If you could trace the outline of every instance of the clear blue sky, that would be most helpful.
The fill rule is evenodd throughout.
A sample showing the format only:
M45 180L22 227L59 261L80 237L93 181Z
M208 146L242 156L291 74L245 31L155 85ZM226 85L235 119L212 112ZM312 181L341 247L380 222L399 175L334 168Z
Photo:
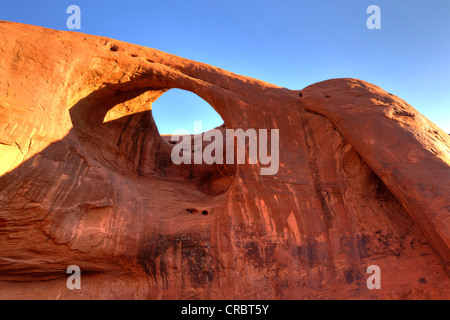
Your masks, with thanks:
M293 89L301 89L316 82L332 78L351 77L369 81L404 99L443 129L450 134L450 0L325 0L293 1L213 0L117 1L95 0L84 1L78 0L31 1L13 0L2 0L0 4L0 19L37 25L66 31L67 7L73 3L81 8L81 32L109 37L136 44L154 48ZM171 90L154 104L154 114L161 133L170 133L172 128L193 129L193 120L204 120L206 129L222 122L206 103L192 94L177 95ZM367 7L374 4L381 8L381 30L370 30L366 28Z

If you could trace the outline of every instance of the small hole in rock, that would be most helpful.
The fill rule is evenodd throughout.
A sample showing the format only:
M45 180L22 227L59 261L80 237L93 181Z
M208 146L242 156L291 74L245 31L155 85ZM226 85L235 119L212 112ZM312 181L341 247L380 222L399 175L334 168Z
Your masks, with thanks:
M419 282L423 283L427 283L427 282L426 278L421 278L420 277Z
M131 54L131 57L138 57L138 55L136 54Z
M191 213L195 213L199 212L195 209L189 208L185 210L187 211L185 212Z
M332 98L328 95L323 96L326 98Z
M208 211L204 210L202 212L203 215L208 215Z
M303 96L302 92L299 92L299 97L303 97Z
M119 47L116 45L114 44L110 46L110 51L118 51Z

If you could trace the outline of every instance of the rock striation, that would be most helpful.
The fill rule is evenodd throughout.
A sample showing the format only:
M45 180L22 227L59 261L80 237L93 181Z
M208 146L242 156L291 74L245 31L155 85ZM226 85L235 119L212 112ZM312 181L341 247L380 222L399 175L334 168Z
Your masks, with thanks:
M301 90L291 90L156 50L101 37L0 21L0 299L44 299L450 299L450 137L403 100L369 83L354 79L334 79L315 84ZM260 165L246 164L239 165L173 164L170 155L174 145L160 135L152 117L151 103L171 88L187 89L207 101L224 120L221 132L228 128L279 129L280 166L277 175L260 175ZM68 290L66 268L72 264L81 267L81 290ZM381 290L369 290L366 285L370 264L381 268Z

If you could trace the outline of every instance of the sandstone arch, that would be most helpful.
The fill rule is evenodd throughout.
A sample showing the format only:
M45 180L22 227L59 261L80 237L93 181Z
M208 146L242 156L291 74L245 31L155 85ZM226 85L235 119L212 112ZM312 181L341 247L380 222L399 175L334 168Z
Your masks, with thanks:
M291 90L151 49L103 38L6 22L0 24L0 65L5 76L0 79L2 169L4 174L0 177L0 283L0 297L77 298L377 298L448 298L449 224L448 213L449 193L448 136L402 100L364 81L352 79L335 79L316 84L301 90ZM154 99L169 87L192 91L213 106L229 128L280 128L280 170L276 176L259 176L259 166L241 165L223 174L233 179L221 192L209 194L202 187L203 181L194 181L199 188L194 188L184 180L168 179L159 171L165 147L151 128L140 128L141 119L150 117L143 102ZM124 147L102 149L103 137L97 127L111 104L128 100L130 109L124 108L124 116L106 127L116 136L129 122L128 141L138 142L144 158ZM74 264L80 266L83 273L83 287L78 293L65 289L65 267ZM383 291L366 290L364 269L371 264L378 264L383 272ZM176 177L179 169L166 163L166 175ZM95 100L107 101L105 110L98 109ZM211 169L199 167L200 174Z

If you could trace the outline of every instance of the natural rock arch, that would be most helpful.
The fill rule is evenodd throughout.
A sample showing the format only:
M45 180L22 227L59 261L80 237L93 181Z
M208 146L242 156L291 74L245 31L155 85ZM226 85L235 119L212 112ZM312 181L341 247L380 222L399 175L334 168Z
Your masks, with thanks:
M0 281L9 297L114 298L263 298L448 298L449 227L448 213L449 137L402 100L369 83L354 79L336 79L318 83L301 90L291 90L151 49L99 37L57 31L13 23L0 23L3 56L0 100L6 112L1 114L2 131L0 137L5 174L0 177ZM177 168L164 161L164 144L152 128L141 128L142 120L151 119L140 99L150 101L169 88L180 88L197 94L216 110L229 128L280 129L280 170L276 176L259 176L259 165L241 165L232 170L230 183L218 193L208 193L202 181L177 179ZM82 291L72 292L65 288L65 268L77 264L84 273ZM365 269L370 264L380 265L383 276L383 290L368 290L365 283ZM134 104L130 110L123 108L124 117L103 124L104 117L113 105L124 100Z

